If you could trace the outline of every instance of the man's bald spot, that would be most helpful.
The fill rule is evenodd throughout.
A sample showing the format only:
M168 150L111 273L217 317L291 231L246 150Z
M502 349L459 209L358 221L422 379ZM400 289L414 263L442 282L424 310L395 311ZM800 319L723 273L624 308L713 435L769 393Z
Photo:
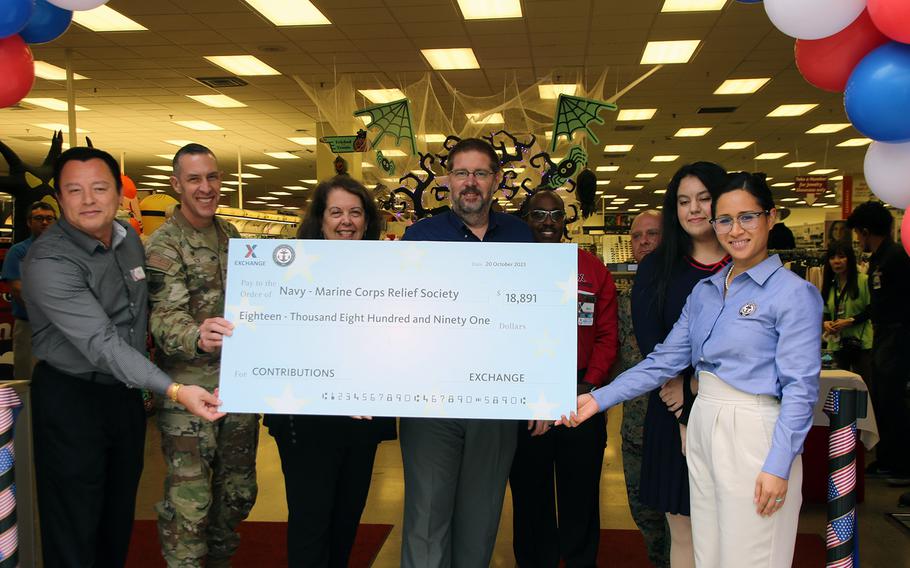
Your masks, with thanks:
M662 220L663 215L659 210L650 209L641 212L634 217L630 227L630 231L634 231L639 220L648 217L653 217L660 223Z
M555 191L547 189L548 190L539 190L533 194L528 204L528 208L529 210L533 209L536 202L544 196L548 196L558 201L560 207L564 210L565 206L564 201L559 194Z

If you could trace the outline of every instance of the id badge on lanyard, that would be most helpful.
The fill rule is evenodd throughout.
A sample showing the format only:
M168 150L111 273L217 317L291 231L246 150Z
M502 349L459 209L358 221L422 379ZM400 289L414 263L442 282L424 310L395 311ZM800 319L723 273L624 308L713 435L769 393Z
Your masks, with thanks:
M594 315L596 299L596 294L579 290L578 293L578 326L582 326L586 327L594 325Z

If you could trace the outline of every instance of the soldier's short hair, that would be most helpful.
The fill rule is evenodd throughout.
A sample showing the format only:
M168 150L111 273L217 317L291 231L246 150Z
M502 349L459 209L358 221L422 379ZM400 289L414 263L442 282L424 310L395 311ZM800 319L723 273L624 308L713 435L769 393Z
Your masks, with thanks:
M180 158L186 155L194 155L207 154L212 156L217 161L217 159L213 152L206 146L196 143L190 143L180 148L174 155L172 163L173 175L179 177L179 162Z

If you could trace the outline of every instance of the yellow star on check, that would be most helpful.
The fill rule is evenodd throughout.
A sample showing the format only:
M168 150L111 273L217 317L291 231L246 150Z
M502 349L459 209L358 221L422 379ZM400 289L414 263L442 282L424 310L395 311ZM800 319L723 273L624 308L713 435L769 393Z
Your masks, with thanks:
M553 339L550 335L549 330L545 330L543 336L536 339L536 348L534 352L534 357L541 357L545 356L552 358L556 356L556 348L561 342L557 339Z
M403 269L413 268L418 269L423 267L423 259L427 252L425 248L415 243L408 243L400 253L401 260L400 267Z
M555 403L551 403L546 397L543 392L540 392L537 401L532 403L527 403L526 406L534 413L532 419L537 420L550 420L554 419L552 410L559 406Z
M288 281L297 276L301 276L309 282L313 281L313 276L311 270L312 265L319 261L319 255L307 255L303 244L297 243L295 246L295 260L289 265L285 271L283 280Z
M310 401L306 399L295 397L291 385L286 385L280 397L265 397L265 401L276 413L283 414L298 414Z
M255 332L256 327L255 322L248 319L240 320L240 312L257 313L263 310L262 306L251 305L248 297L243 297L239 305L229 305L225 306L226 315L229 313L233 313L233 317L227 317L228 320L235 324L235 328L243 325L248 327Z
M578 296L577 289L577 275L573 275L565 281L556 282L556 286L563 292L561 303L564 304L573 301L577 301Z

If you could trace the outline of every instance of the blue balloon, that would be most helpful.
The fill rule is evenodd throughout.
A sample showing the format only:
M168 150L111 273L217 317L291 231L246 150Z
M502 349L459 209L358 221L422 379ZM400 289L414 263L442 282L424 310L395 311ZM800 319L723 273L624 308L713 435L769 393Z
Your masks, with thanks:
M910 142L910 45L896 42L890 42L869 53L854 69L848 81L845 92L845 106L847 115L855 127L866 136L875 140L888 143Z
M34 8L34 0L6 0L2 10L0 10L0 39L19 33L25 26L33 14Z
M64 33L68 28L72 19L72 11L62 9L44 0L35 0L35 9L31 18L25 28L21 29L20 36L28 43L44 43L52 41Z

